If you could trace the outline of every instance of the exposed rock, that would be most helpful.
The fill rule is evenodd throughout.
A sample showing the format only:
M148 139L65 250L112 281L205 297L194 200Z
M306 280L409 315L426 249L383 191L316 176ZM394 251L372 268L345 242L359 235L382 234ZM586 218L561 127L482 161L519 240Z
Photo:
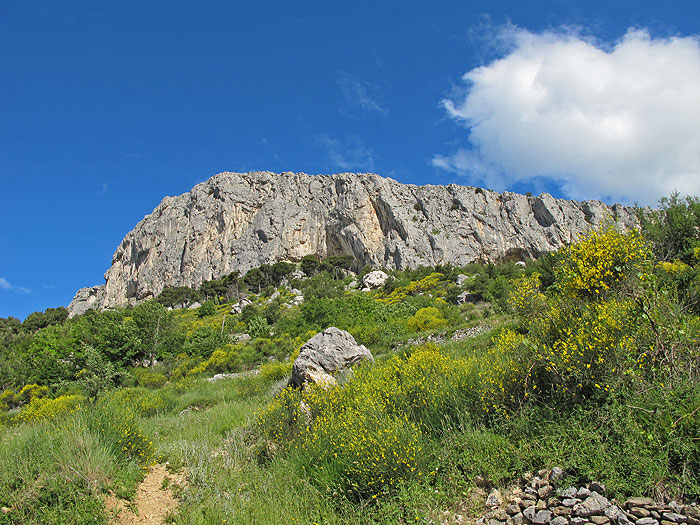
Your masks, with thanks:
M364 276L362 281L364 289L376 289L382 287L390 277L386 273L380 270L376 270L371 272L370 272Z
M603 496L593 491L590 496L581 503L576 505L573 509L576 516L587 518L594 515L602 515L607 508L611 506L611 503Z
M540 510L536 514L532 520L532 523L539 525L547 524L551 522L552 518L552 512L548 510Z
M502 194L466 186L407 185L372 174L309 175L294 173L249 173L220 173L178 197L167 197L124 238L114 255L103 286L79 290L68 309L71 316L90 309L128 305L157 295L167 286L198 286L203 282L238 270L242 274L259 265L279 261L299 261L304 255L354 255L358 268L366 265L399 269L438 264L465 265L475 261L524 260L558 248L600 224L611 214L624 229L638 224L633 210L617 205L612 208L597 201L578 202L552 198L548 193L535 198L508 192Z
M252 303L250 300L246 299L242 299L237 303L233 304L231 308L231 313L234 314L241 314L244 308Z
M301 347L299 355L293 363L292 372L289 384L298 387L309 382L327 384L335 383L333 375L360 361L365 360L374 361L370 351L363 345L358 345L352 335L347 332L334 327L330 327L310 339Z
M625 506L629 508L634 507L644 507L649 506L654 504L654 501L652 499L645 497L634 497L629 499L625 502Z
M502 496L498 490L493 490L488 496L485 503L485 507L499 507L502 503Z

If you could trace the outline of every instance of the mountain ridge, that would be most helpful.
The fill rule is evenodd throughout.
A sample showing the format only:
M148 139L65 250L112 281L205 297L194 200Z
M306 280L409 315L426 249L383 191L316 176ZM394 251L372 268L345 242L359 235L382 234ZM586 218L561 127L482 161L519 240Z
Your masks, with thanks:
M625 229L637 226L637 218L633 208L599 202L557 199L545 193L535 197L453 184L415 186L370 173L344 173L328 175L261 172L236 173L223 171L177 197L167 196L124 237L114 254L110 268L105 272L105 284L79 289L68 308L71 316L96 308L122 307L159 294L165 286L198 286L202 282L238 270L243 273L262 264L280 260L297 261L307 254L322 256L348 254L354 256L360 265L401 269L423 265L447 264L464 265L475 261L524 260L561 247L611 217Z

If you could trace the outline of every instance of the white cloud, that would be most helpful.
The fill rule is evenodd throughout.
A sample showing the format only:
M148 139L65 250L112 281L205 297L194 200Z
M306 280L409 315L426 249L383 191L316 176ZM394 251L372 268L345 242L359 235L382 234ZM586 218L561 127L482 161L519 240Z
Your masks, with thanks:
M316 137L316 141L325 151L327 159L327 163L331 169L343 171L374 171L374 155L372 150L368 147L358 138L354 136L347 136L340 140L332 138L324 134Z
M443 105L449 115L468 128L471 147L433 158L433 165L468 176L472 182L500 190L514 183L544 177L557 184L573 199L597 198L650 204L674 190L690 194L700 194L700 43L697 37L651 38L646 31L630 29L621 40L607 47L574 33L535 33L511 27L502 34L511 44L509 52L502 58L467 72L463 77L469 88L455 100L444 100Z
M350 111L346 108L340 111L349 116L357 116L357 113L365 114L370 113L378 113L385 116L388 114L388 110L379 103L376 96L377 87L347 72L341 72L338 77L337 84L340 88L343 94L346 104L350 109Z
M0 277L0 288L22 294L27 294L32 293L30 289L13 285L9 281L3 277Z

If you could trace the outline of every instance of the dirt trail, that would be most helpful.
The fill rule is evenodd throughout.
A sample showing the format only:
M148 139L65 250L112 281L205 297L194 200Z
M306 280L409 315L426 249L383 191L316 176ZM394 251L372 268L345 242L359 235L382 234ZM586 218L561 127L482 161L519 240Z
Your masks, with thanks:
M174 485L183 486L183 477L178 474L171 474L166 471L165 465L159 464L151 468L137 488L135 500L131 503L119 499L112 495L108 495L105 500L105 505L109 522L113 524L126 525L140 524L145 525L162 525L168 514L176 509L178 502L170 488Z

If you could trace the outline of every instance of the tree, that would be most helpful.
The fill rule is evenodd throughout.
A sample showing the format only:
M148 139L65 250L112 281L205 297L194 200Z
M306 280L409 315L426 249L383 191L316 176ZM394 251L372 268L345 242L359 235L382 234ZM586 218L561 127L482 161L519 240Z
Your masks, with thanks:
M302 271L309 277L313 275L317 272L319 265L319 261L317 255L307 255L302 257L300 265Z
M138 359L145 359L153 365L156 359L169 352L172 346L174 329L172 319L172 314L164 306L153 300L142 303L134 307L132 319L137 328L138 337L141 343L139 352L135 357Z

